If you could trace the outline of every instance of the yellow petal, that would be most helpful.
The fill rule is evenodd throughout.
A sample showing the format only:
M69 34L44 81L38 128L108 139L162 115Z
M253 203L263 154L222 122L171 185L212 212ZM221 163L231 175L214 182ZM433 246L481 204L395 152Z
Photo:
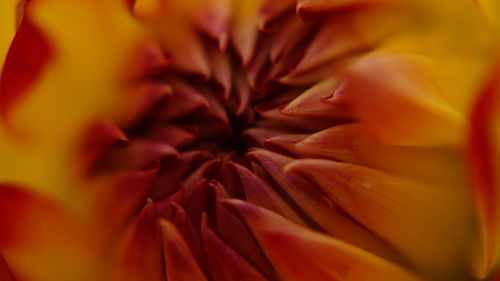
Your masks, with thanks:
M0 3L0 65L0 72L3 67L4 61L11 43L16 31L16 17L18 0L5 0Z
M135 106L130 103L131 96L127 95L129 89L124 87L130 85L129 76L138 65L135 60L146 41L143 33L124 5L118 1L72 1L46 0L48 1L31 1L25 17L46 37L53 49L54 55L23 98L8 115L8 129L3 123L0 132L0 158L8 160L9 165L1 165L0 179L22 183L56 197L70 201L73 208L80 208L82 202L71 200L73 196L81 196L77 188L79 180L75 178L75 154L85 128L97 119L110 119L121 123L120 116ZM121 46L118 52L112 46ZM27 177L26 170L30 171Z
M262 0L233 0L232 28L231 33L231 39L232 43L240 57L243 65L246 66L250 61L253 55L256 46L258 34L257 16Z
M378 54L367 56L357 63L348 73L345 90L352 99L352 104L357 115L380 142L390 144L419 146L426 145L443 145L456 143L463 133L464 118L436 94L433 78L427 69L429 64L424 57L412 56ZM386 80L390 76L390 83Z
M470 245L471 239L469 232L471 228L467 219L470 215L469 203L465 187L459 184L455 186L432 186L418 183L392 174L347 163L316 159L304 159L294 161L285 167L285 173L298 174L305 176L317 185L343 210L360 223L404 253L413 265L434 278L455 278L466 273L462 266L462 262Z

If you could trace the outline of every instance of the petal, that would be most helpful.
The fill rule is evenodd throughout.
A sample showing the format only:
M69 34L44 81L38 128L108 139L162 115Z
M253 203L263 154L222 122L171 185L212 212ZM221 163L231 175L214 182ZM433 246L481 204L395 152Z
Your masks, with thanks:
M229 197L224 192L222 185L217 182L213 181L208 184L214 196L215 205L214 226L214 230L220 234L220 239L224 239L225 245L221 247L229 249L220 251L222 257L227 252L234 252L234 254L246 260L250 266L255 267L256 270L264 275L269 277L274 275L273 268L267 260L259 246L251 235L242 221L225 207L221 202ZM206 224L206 222L202 222L206 228L207 233L201 233L208 236L204 238L210 238L212 232ZM207 252L207 256L211 256L209 248L215 245L205 246ZM224 275L220 271L228 270L224 267L219 269L216 275ZM213 238L216 245L217 243L218 238ZM216 263L215 267L222 267ZM218 252L213 249L212 252Z
M333 236L391 260L400 261L401 257L394 249L386 244L386 242L374 235L349 217L333 202L328 198L314 185L306 181L302 178L294 174L283 173L283 168L293 160L278 154L262 150L257 150L249 153L249 157L254 161L261 165L271 176L278 185L281 192L287 195L295 205L320 227Z
M163 234L163 241L165 257L165 265L167 269L167 279L171 281L205 281L207 280L195 260L186 243L174 225L170 222L162 219L160 222Z
M10 110L11 106L25 95L33 85L43 71L49 61L53 58L54 54L53 48L44 33L33 24L31 20L25 18L20 25L13 40L5 61L5 64L1 73L0 94L0 107L5 115L7 110ZM32 46L38 46L35 48Z
M229 162L229 168L237 174L241 186L245 194L246 201L265 208L274 212L280 214L294 222L300 224L306 224L303 220L288 203L265 182L248 169L240 165L233 162Z
M393 172L397 174L428 182L437 183L444 185L454 185L458 182L465 180L464 177L458 177L462 172L462 167L459 161L461 152L445 147L416 147L383 145L374 139L362 123L357 122L332 127L310 135L303 140L295 144L295 148L302 154L318 157L324 157Z
M93 234L94 230L89 227L80 217L74 216L69 209L50 199L21 187L4 185L0 185L0 238L0 251L18 280L36 281L63 280L105 280L105 276L103 271L106 261L99 256L98 241Z
M424 58L416 56L379 54L367 56L354 65L347 77L345 90L352 99L352 103L357 116L367 125L371 133L382 143L389 144L419 146L452 144L456 143L463 131L464 118L437 95L437 90L433 84L433 78L430 74L428 61ZM387 77L391 77L391 83L387 83Z
M91 171L102 157L106 153L114 147L123 147L128 145L129 141L124 132L115 124L109 121L97 121L89 125L85 131L81 141L79 154L81 165L81 169L86 172Z
M198 10L196 16L197 24L199 28L205 32L210 36L218 40L219 50L225 50L227 46L229 28L229 24L231 12L231 0L211 0L209 1L201 1L203 2L197 6Z
M172 66L179 70L189 73L199 75L205 79L208 79L211 75L209 63L203 45L202 40L194 30L184 22L185 20L180 21L170 20L170 21L160 26L158 31L161 42L167 53L173 60ZM175 41L170 39L175 38Z
M466 218L470 215L469 204L466 191L463 183L450 186L434 186L422 184L391 174L347 163L316 159L305 159L294 161L285 167L285 172L294 175L303 175L312 181L350 216L370 230L405 254L412 264L424 272L436 278L456 278L461 274L466 274L461 264L471 240L470 233L471 226ZM437 248L441 249L437 252L433 250Z
M257 18L256 16L261 5L262 0L240 0L233 2L233 19L231 35L231 41L242 62L243 66L246 66L250 61L253 56L257 41L258 33Z
M220 239L208 226L206 220L205 216L202 223L202 236L205 252L211 273L214 280L228 281L237 280L262 281L268 280L257 271L246 261Z
M294 15L284 20L284 22L280 24L279 28L273 33L270 54L271 63L275 64L284 59L292 50L295 45L301 45L298 43L304 43L308 42L308 37L310 37L314 30L315 25L307 24L304 23Z
M128 87L136 82L130 75L138 64L136 54L142 51L146 41L143 32L121 1L100 2L84 1L69 2L56 0L30 1L26 8L25 20L30 22L48 41L53 51L54 56L36 78L36 83L31 85L23 99L16 101L15 110L8 112L10 131L3 125L0 131L0 154L9 164L1 165L0 178L4 181L20 183L49 195L54 198L63 199L76 209L81 208L82 201L73 199L85 197L78 174L78 157L82 137L89 125L98 120L108 120L120 127L126 123L129 111L134 111L134 104L129 103L135 96L128 95L133 87ZM103 46L120 46L118 51L114 48L103 48ZM30 45L28 51L42 46ZM105 13L107 17L101 17L100 13ZM26 68L27 73L34 69Z
M98 168L108 171L124 170L126 169L131 170L150 169L155 167L163 160L167 161L170 159L177 159L179 155L178 151L173 147L163 143L145 140L134 140L127 148L119 148L109 151L101 161Z
M168 120L178 118L194 112L207 109L209 107L209 103L202 93L195 89L184 81L177 79L172 79L168 81L170 85L172 85L173 94L164 107L160 109L157 116L162 119L166 119Z
M279 1L269 0L265 0L262 5L259 11L258 16L258 24L261 30L267 30L271 28L274 22L278 20L287 13L291 11L295 8L296 0L285 0Z
M14 281L16 280L13 275L6 261L2 255L0 253L0 280L9 281Z
M178 159L167 159L166 161L162 161L159 171L152 184L150 196L154 199L161 199L170 194L176 189L179 182L197 167L207 160L207 156L203 153L199 151L188 151L180 155Z
M158 166L148 170L128 171L122 171L103 175L98 177L90 182L92 189L90 208L98 222L103 225L98 226L111 233L121 229L126 221L136 212L145 201L152 182L158 170Z
M273 213L250 204L232 199L229 203L245 220L282 278L290 281L315 280L320 281L343 280L396 280L415 281L419 279L403 269L381 258L350 245L330 237L293 224Z
M330 61L368 49L387 37L397 28L400 28L405 25L400 21L397 13L391 13L382 9L362 9L364 10L351 12L347 11L338 14L334 16L324 24L320 26L310 42L305 48L304 54L292 71L299 73L309 71Z
M479 216L480 226L479 257L475 257L477 261L475 263L475 272L478 277L484 278L498 262L500 251L500 247L498 239L500 232L500 211L499 207L500 197L500 172L499 168L500 148L498 144L500 140L500 114L500 83L497 81L500 76L500 68L498 64L494 70L479 96L472 112L469 131L467 151L470 162L471 176L473 184L473 191Z
M210 45L208 48L211 70L213 74L214 79L222 89L222 95L225 100L229 99L231 93L232 87L232 72L231 61L227 53L224 53Z
M148 200L147 204L141 212L139 216L132 226L127 236L124 241L119 258L117 267L117 271L114 276L114 280L133 281L145 280L158 281L164 280L165 270L162 260L163 258L161 234L158 222L159 216L156 207L152 201Z
M196 137L198 133L198 128L194 127L184 127L171 124L160 123L149 129L150 132L148 137L153 140L159 142L164 143L170 146L177 148L185 146L191 143Z
M0 12L1 10L0 19L0 72L3 67L8 50L11 44L16 32L16 25L18 18L18 7L19 1L15 0L8 0L0 2Z
M322 100L331 96L339 86L338 79L331 78L317 83L300 95L294 100L281 109L281 113L289 116L304 117L313 117L336 118L347 118L352 116L350 108L344 104L339 104L335 105L323 103Z
M316 0L298 0L297 4L296 9L297 14L303 19L310 20L316 20L320 16L324 14L330 14L336 12L343 12L351 10L358 10L363 11L363 9L367 7L371 7L380 5L384 3L397 2L392 0L336 0L332 1Z

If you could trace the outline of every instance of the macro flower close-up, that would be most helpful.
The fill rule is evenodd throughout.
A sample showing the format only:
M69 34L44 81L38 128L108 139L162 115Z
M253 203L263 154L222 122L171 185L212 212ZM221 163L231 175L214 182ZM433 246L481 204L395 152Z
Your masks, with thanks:
M500 278L500 4L497 0L0 0L0 281L496 281Z

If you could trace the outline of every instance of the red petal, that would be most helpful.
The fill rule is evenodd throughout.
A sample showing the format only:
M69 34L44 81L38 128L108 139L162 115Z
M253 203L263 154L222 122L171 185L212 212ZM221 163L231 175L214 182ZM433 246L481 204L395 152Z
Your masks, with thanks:
M268 280L257 271L245 260L224 243L208 226L206 222L206 217L204 217L202 228L202 235L205 252L211 273L214 280L223 281L245 280L252 281L266 281Z
M238 176L241 188L243 189L246 201L265 208L282 215L291 220L299 224L306 224L303 220L285 200L265 182L255 175L253 172L242 166L233 162L229 162L229 166Z
M158 212L153 202L149 199L148 202L135 222L132 226L131 231L127 236L119 257L118 271L116 272L114 280L121 281L138 281L143 280L160 281L165 280L165 271L163 259L161 232L158 222L159 218Z
M81 169L85 172L90 171L94 166L104 155L107 152L114 147L123 147L128 145L129 141L124 132L113 123L106 121L102 121L91 124L84 134L80 149Z
M3 256L0 253L0 280L5 281L16 281L16 280L9 267L9 266Z
M210 36L218 40L220 50L225 50L227 46L228 34L231 9L231 5L230 1L226 0L214 0L210 1L206 1L198 7L198 11L196 16L197 22L198 27L208 34Z
M113 232L121 228L124 222L129 219L134 212L143 204L150 189L151 184L159 168L142 171L128 171L102 176L98 179L93 188L95 189L94 200L94 205L97 218L102 222L104 226Z
M171 79L167 81L172 87L173 93L171 97L163 108L159 110L157 117L169 120L181 117L194 112L203 110L208 109L209 103L203 95L203 94L198 91L184 81Z
M258 16L259 27L263 30L268 30L273 24L273 23L286 14L294 10L296 2L296 0L283 0L279 1L271 0L265 0L261 7L259 11Z
M179 182L198 166L208 160L208 156L199 151L189 151L180 155L178 159L168 159L160 164L160 169L152 185L150 196L154 199L160 199L172 193L178 186Z
M131 170L142 169L150 169L158 166L160 160L177 159L179 155L178 151L173 147L164 143L139 140L134 140L128 147L124 148L115 149L109 152L99 164L101 168L114 171L127 169Z
M243 258L247 260L251 265L264 274L269 277L274 276L274 272L272 267L269 263L258 245L241 220L228 210L222 204L223 200L228 199L228 197L223 190L222 186L216 182L213 181L209 183L210 190L214 193L215 207L215 224L214 228L221 236L230 248Z
M49 41L45 36L29 19L25 18L22 22L13 40L5 61L4 67L1 73L0 82L0 108L4 115L10 110L13 104L23 97L44 69L53 56L53 51Z
M500 147L498 143L500 132L498 128L500 117L500 85L499 81L500 73L500 64L497 64L489 80L482 91L472 111L467 151L470 162L471 175L473 183L473 190L481 223L480 244L481 255L479 264L476 274L481 278L485 277L491 270L495 263L497 263L500 250L499 240L500 218L500 174L498 157L500 156Z
M205 277L184 240L175 226L170 222L162 219L160 223L163 234L163 241L165 257L165 264L167 271L167 279L170 281L207 281L206 277Z

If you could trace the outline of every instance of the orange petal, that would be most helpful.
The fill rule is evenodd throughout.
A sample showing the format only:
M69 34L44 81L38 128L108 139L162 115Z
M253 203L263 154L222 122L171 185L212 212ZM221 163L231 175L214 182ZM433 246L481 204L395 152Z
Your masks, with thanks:
M159 32L161 37L161 41L168 55L173 58L172 66L180 70L188 73L197 74L207 79L211 76L210 67L201 39L195 31L189 26L182 22L177 22L173 21L166 24L160 28Z
M335 126L322 131L312 134L303 140L295 144L295 148L302 154L318 157L326 157L342 161L393 172L397 174L429 182L440 183L444 185L453 185L457 182L464 180L464 178L455 176L462 173L462 168L457 160L460 156L458 151L442 147L416 147L383 145L373 138L363 124L358 122Z
M461 263L471 240L469 231L472 227L466 219L469 213L466 189L462 184L447 186L433 186L421 184L387 173L347 163L316 159L305 159L292 162L285 167L285 173L296 175L300 174L310 179L350 216L384 240L390 243L404 254L411 262L415 266L435 278L439 276L453 279L464 273ZM435 252L436 247L441 250Z
M338 16L333 20L329 21L325 25L321 26L309 44L305 49L305 52L293 70L296 73L306 72L311 70L337 58L360 50L368 45L359 34L360 32L355 29L347 16Z
M167 271L167 279L171 281L207 281L206 277L205 277L184 240L175 226L170 222L166 220L161 220L160 223L163 234L163 241L165 257L165 264Z
M323 229L330 234L347 242L389 259L399 261L401 259L398 253L379 238L368 231L344 214L337 205L324 195L318 187L311 184L295 174L289 174L283 173L283 168L294 159L289 158L270 152L262 150L249 152L249 156L253 160L261 165L272 177L279 186L280 190L289 196L292 201L311 219Z
M129 233L126 238L119 258L119 263L117 266L117 271L114 276L116 281L136 281L143 280L160 281L164 280L165 271L163 260L161 233L158 222L159 216L156 207L152 201L148 200L147 204L144 208L139 216L132 226Z
M285 155L291 155L296 157L301 156L305 156L296 149L295 144L305 139L308 136L305 134L284 134L277 136L264 140L263 147L271 151L281 153Z
M376 54L367 56L358 62L349 72L345 90L349 95L355 111L358 116L380 142L387 144L420 146L454 144L459 140L463 130L464 118L439 97L429 69L429 62L421 56ZM386 78L390 76L390 84Z
M335 124L335 122L331 120L323 118L314 118L294 117L285 115L280 112L280 108L276 107L267 108L267 105L261 104L257 106L256 105L255 110L264 118L263 122L276 121L280 124L279 128L288 127L297 129L310 130L320 130L331 126Z
M0 185L0 251L7 262L12 272L16 274L16 280L38 281L61 280L105 280L104 270L105 261L99 257L98 248L98 241L83 219L73 215L70 210L60 205L59 203L20 187L4 185ZM4 272L3 262L0 262L0 272Z
M382 280L415 281L419 279L400 267L379 257L343 242L327 236L296 225L269 211L241 201L232 200L228 203L235 208L242 216L283 279L294 281L312 280L319 281L344 280Z
M375 4L379 3L388 2L388 0L336 0L332 1L316 0L298 0L296 8L297 13L303 18L309 18L315 14L319 14L330 13L339 10L347 8L360 8L367 5Z
M231 34L231 41L236 51L240 57L243 65L246 66L250 61L253 56L257 41L257 38L259 33L257 23L257 14L262 1L263 0L239 0L233 4L233 20Z
M336 118L347 118L352 116L350 108L344 104L327 104L321 101L331 96L339 86L339 82L335 79L330 78L314 85L280 110L284 114L289 116L304 117L313 117Z

